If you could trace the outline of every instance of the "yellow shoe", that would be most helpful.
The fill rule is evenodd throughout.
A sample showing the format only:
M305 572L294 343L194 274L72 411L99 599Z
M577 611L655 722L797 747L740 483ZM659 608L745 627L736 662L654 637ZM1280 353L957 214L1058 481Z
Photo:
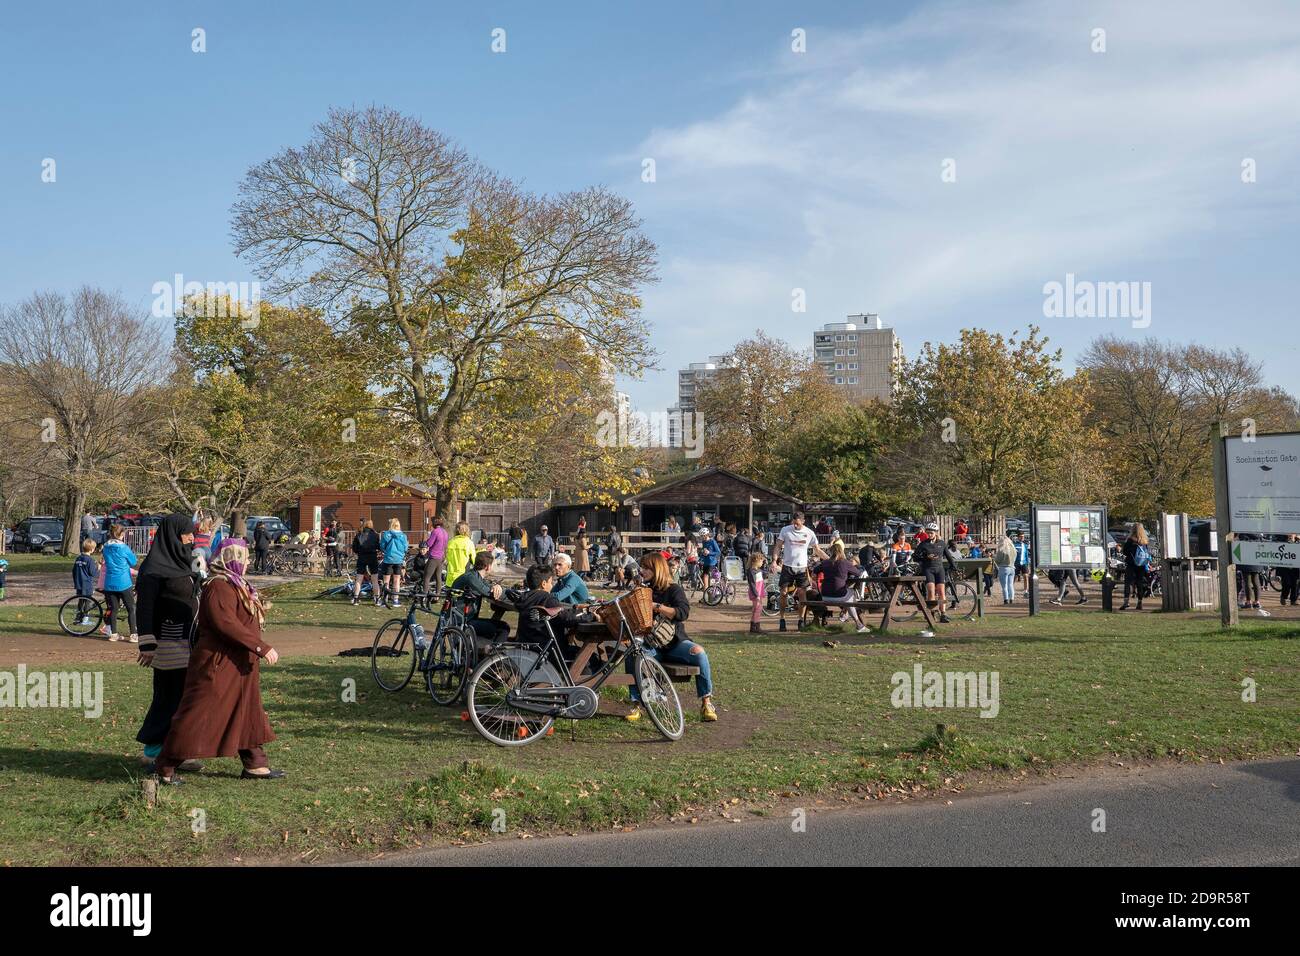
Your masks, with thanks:
M718 720L718 714L712 702L711 698L706 698L701 701L700 715L702 721L709 722L713 722Z
M629 722L636 722L641 719L642 711L638 704L632 711L625 715L624 719Z

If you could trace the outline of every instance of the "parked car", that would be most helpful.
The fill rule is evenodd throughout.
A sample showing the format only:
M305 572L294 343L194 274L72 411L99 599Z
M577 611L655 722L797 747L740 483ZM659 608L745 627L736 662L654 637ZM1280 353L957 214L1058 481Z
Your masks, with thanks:
M64 534L64 525L63 520L53 516L32 516L21 521L14 527L10 545L12 552L54 552L62 546Z
M259 523L267 525L267 530L271 533L273 541L277 543L292 538L293 533L288 525L281 518L274 516L248 516L245 523L247 537L251 543L253 531Z

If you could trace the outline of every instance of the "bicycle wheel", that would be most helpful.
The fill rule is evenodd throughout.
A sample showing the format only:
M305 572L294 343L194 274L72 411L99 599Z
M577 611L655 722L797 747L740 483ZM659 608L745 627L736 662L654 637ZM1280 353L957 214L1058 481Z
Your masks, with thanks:
M425 668L426 686L435 703L444 706L452 706L460 698L473 664L473 636L458 628L449 626L440 629L429 648Z
M531 743L545 735L554 723L553 717L524 710L513 705L508 698L509 692L522 686L526 664L512 656L503 653L491 656L480 663L470 676L465 692L470 721L483 737L499 746L516 747ZM535 686L539 684L551 684L543 674L535 673L531 682Z
M713 607L719 605L722 601L724 596L722 587L718 584L712 583L703 590L702 601L706 606Z
M382 625L377 632L372 645L371 665L372 675L379 686L387 692L401 691L409 682L415 670L417 653L413 636L404 618L393 618Z
M640 702L661 734L669 740L678 740L684 733L684 717L679 698L668 674L657 660L643 654L638 655L635 670L635 678Z
M976 594L973 586L964 582L957 582L948 585L945 604L947 614L968 618L972 618L976 611Z
M104 617L103 607L97 599L74 596L64 601L58 611L58 621L62 630L72 636L83 637L92 634L102 625ZM87 606L84 610L81 606L83 600Z
M910 621L920 613L919 605L914 597L909 593L900 597L899 603L890 615L890 621L902 623Z

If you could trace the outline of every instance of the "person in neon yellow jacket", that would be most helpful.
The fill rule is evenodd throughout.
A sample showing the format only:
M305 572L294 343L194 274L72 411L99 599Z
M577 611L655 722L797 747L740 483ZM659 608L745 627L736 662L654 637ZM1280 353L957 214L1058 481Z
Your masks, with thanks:
M455 527L455 535L447 544L445 565L447 582L455 582L466 570L472 566L476 553L475 546L470 536L470 529L467 522L458 522Z

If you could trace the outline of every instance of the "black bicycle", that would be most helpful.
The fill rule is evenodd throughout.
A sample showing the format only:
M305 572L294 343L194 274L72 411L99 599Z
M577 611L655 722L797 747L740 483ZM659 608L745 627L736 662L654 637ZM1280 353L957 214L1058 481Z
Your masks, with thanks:
M379 627L372 644L371 671L376 683L386 692L398 692L408 685L417 668L423 673L427 689L434 702L449 707L460 698L466 679L476 660L475 636L466 619L464 608L465 594L445 588L443 601L432 636L416 620L417 611L433 612L427 600L412 599L405 618L392 618Z
M84 637L96 632L104 622L105 612L103 604L96 597L75 595L63 601L58 612L58 622L62 630L71 636Z
M578 683L572 682L549 618L535 609L549 636L544 645L508 643L481 662L470 676L465 692L470 721L483 737L499 746L514 747L530 744L549 733L556 718L587 719L597 714L600 690L612 674L629 659L640 703L660 733L669 740L679 740L685 728L681 703L669 676L661 664L647 652L644 636L633 632L621 603L631 592L594 607L616 606L620 626L615 649L601 668Z

